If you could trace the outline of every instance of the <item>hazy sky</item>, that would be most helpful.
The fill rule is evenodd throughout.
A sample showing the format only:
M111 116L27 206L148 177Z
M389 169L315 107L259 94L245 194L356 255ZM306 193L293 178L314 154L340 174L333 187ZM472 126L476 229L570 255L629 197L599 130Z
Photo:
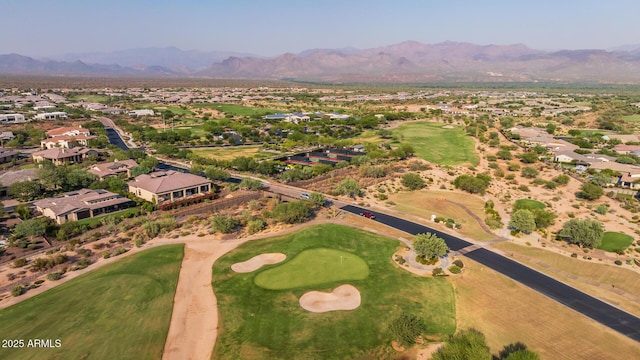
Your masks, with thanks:
M15 53L33 56L45 56L73 52L112 51L132 48L176 46L183 49L236 51L271 56L287 52L295 53L312 48L339 48L343 47L370 48L411 40L427 43L436 43L448 40L481 44L510 44L521 43L536 49L561 49L608 48L621 45L640 43L640 1L636 0L338 0L109 0L1 0L2 28L0 35L0 54Z

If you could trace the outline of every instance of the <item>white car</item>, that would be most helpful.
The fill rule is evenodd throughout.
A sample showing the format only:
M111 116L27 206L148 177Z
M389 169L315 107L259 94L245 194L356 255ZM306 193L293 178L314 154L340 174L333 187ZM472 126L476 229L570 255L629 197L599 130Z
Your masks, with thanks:
M309 200L307 199L310 199L310 195L307 193L301 193L300 196L301 198Z

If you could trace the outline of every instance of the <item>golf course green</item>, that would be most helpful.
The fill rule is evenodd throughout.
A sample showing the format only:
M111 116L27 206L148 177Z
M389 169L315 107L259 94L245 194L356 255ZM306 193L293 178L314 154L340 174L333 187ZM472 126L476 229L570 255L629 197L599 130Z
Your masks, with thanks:
M254 279L255 284L266 289L277 290L289 289L349 280L363 280L369 275L369 269L365 261L356 255L343 251L324 248L304 250L291 260L279 266L260 272Z
M396 354L390 345L393 339L388 325L402 314L411 314L420 317L427 326L427 335L438 337L455 332L455 308L453 286L444 278L428 278L416 276L396 266L391 259L393 254L401 245L398 240L340 225L324 224L307 227L297 232L277 237L248 242L217 260L213 267L213 287L217 298L219 315L218 336L211 359L302 359L393 358ZM337 287L346 284L352 285L360 292L361 305L353 310L314 313L303 309L299 303L300 297L310 291L330 292ZM288 257L285 262L266 266L251 273L235 273L230 266L264 253L283 253Z

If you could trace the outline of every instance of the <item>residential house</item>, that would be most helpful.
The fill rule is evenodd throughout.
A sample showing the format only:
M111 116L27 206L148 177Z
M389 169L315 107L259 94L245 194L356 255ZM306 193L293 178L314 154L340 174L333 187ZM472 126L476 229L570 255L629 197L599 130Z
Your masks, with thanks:
M638 135L626 134L610 134L606 135L603 135L602 138L603 140L608 141L613 139L618 140L624 144L630 142L636 142L640 141L640 136Z
M560 151L555 153L554 158L554 162L567 163L575 162L579 161L584 162L588 162L589 159L584 155L576 153L572 151Z
M640 167L635 165L625 164L620 163L611 161L612 162L591 162L589 167L598 171L607 169L615 171L622 173L635 172L640 172Z
M541 137L532 137L522 138L521 143L529 147L540 146L547 148L550 152L563 151L568 150L566 151L574 150L580 147L561 139L557 139L550 137L543 136Z
M155 114L154 110L148 109L142 109L138 110L134 110L128 111L128 115L137 117L144 116L154 116Z
M130 170L138 165L136 161L132 159L127 159L129 160L117 161L93 165L88 171L89 172L97 176L101 181L108 177L114 177L120 174L126 174L126 178L131 176Z
M37 172L38 168L30 168L5 172L0 175L0 196L6 196L7 188L14 183L24 181L34 181L38 179Z
M84 135L88 136L91 135L89 130L80 126L76 126L74 127L64 127L53 129L47 132L47 137L70 136Z
M161 171L148 174L144 174L137 177L132 181L128 183L129 187L129 192L136 196L156 204L160 204L209 193L214 190L212 182L206 178L191 174L172 171Z
M109 114L114 115L123 113L125 110L115 107L106 107L100 110L101 113L105 114Z
M60 148L72 148L76 146L88 146L88 140L98 138L92 135L91 136L83 135L78 135L76 136L60 136L53 138L48 138L41 141L41 148L45 149Z
M61 224L71 221L76 221L87 218L91 218L128 208L132 204L131 200L120 195L104 190L81 189L81 190L65 193L61 196L39 200L33 203L37 211L48 217Z
M2 131L4 132L0 132L0 142L4 143L5 141L9 141L14 139L15 137L15 135L10 131Z
M50 120L61 119L65 119L68 117L66 112L51 112L47 113L44 113L36 114L33 119L42 120Z
M635 151L639 151L640 149L640 145L633 145L619 144L613 147L614 152L615 151L619 154L623 155L627 155Z
M24 115L20 114L0 114L0 123L12 124L19 123L25 123L26 121Z
M32 154L33 161L37 163L47 160L51 161L57 166L67 164L80 163L90 156L93 155L97 156L99 154L96 150L83 147L75 147L73 148L53 148L39 151Z
M0 148L0 163L6 163L10 162L14 159L15 159L19 156L18 152L17 152L3 148Z
M626 187L632 189L640 189L640 172L628 172L626 173L625 173L619 178L618 185L622 187Z

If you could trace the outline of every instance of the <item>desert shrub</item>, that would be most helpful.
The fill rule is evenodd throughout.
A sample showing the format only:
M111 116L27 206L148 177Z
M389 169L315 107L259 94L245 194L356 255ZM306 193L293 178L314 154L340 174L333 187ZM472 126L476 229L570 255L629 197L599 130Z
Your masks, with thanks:
M402 185L406 187L410 190L416 190L424 188L425 184L425 181L421 178L419 174L413 173L408 173L403 176L401 181Z
M521 171L521 176L525 178L529 178L532 179L536 178L539 172L535 168L531 167L523 167Z
M507 170L510 171L516 171L520 169L520 165L517 163L509 163L507 166Z
M81 248L77 250L77 254L82 256L87 257L91 255L92 253L92 251L88 249L82 248Z
M27 263L27 262L26 258L17 258L12 262L13 266L13 267L17 268L25 266Z
M361 176L368 178L380 178L384 177L388 174L387 173L386 169L380 166L373 166L365 165L360 168L360 172Z
M403 345L408 346L415 344L417 338L427 330L424 321L414 315L408 314L401 314L400 316L392 321L389 328L395 339Z
M444 275L444 270L442 268L438 267L437 267L432 270L432 276L440 276Z
M461 268L455 265L453 265L448 268L448 270L453 274L457 274L461 273Z
M86 258L78 261L75 265L71 267L71 271L75 271L83 269L89 266L93 262L89 259L87 259Z
M601 204L596 207L595 212L601 215L605 215L609 211L609 207L605 204Z
M11 292L12 296L16 297L22 295L24 291L23 287L19 285L14 287L13 287Z
M459 267L459 268L463 268L464 267L464 263L459 259L457 259L453 261L453 264Z
M103 258L106 259L110 258L111 257L111 253L108 251L107 251L103 253Z
M535 178L531 183L537 186L544 185L548 182L541 178Z
M621 264L622 266L622 261L618 260L615 260L614 262L615 264L620 266Z
M281 222L292 224L297 223L303 223L308 219L309 215L309 208L304 202L300 201L295 201L291 202L278 204L270 214L276 221Z
M247 226L247 230L249 234L254 234L258 232L263 230L266 226L266 223L261 219L260 220L259 218L248 221Z
M67 261L68 261L68 256L61 254L49 256L46 258L37 258L32 261L31 266L31 270L35 272L47 270L52 268Z
M61 279L62 277L62 273L60 272L53 272L48 274L47 275L47 279L51 281L55 281Z
M223 215L214 216L212 223L212 227L214 231L219 232L225 234L230 233L240 224L239 220L231 216Z

